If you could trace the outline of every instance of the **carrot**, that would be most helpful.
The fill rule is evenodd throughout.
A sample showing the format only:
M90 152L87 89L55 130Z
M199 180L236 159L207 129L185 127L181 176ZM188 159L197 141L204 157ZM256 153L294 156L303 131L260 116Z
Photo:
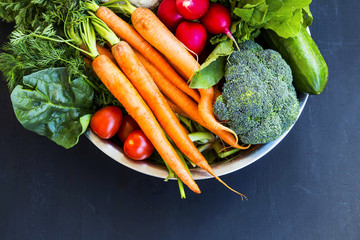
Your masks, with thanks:
M116 61L112 54L110 50L98 44L96 45L97 49L97 50L99 54L100 55L106 55L112 62L116 63Z
M213 129L203 120L198 111L198 105L189 97L175 86L169 82L163 74L143 56L138 52L134 51L140 61L149 73L153 79L155 83L163 94L168 97L170 101L170 107L172 103L176 105L171 108L181 115L187 114L185 116L193 120L214 133L225 142L231 146L235 148L244 149L249 148L238 145L236 140L234 136L225 131ZM178 107L183 111L181 111L175 108Z
M111 52L106 48L98 44L96 44L96 48L99 55L106 55L112 62L116 63L116 61ZM80 46L80 48L87 51L88 50L83 42ZM88 58L92 58L91 57L87 55Z
M168 97L171 101L179 107L188 115L195 121L201 124L202 120L200 115L196 114L197 110L197 103L195 102L187 95L175 86L170 82L168 80L158 69L143 56L138 52L134 51L136 55L140 61L149 73L157 86L164 95Z
M169 136L174 142L183 154L189 158L192 162L212 175L220 182L228 188L238 194L243 198L245 196L232 189L215 174L207 161L189 138L184 128L181 124L161 93L151 76L142 64L128 43L122 41L112 48L112 52L120 67L149 106L157 118L159 122Z
M167 102L174 113L185 117L188 118L189 118L191 117L187 115L180 107L173 103L170 99L165 96L164 97L166 101Z
M97 9L96 14L100 19L106 23L111 30L121 39L129 43L132 47L138 51L144 56L153 64L176 86L194 99L194 100L199 101L200 97L196 90L190 88L186 82L182 79L170 65L159 52L155 49L139 35L134 28L133 28L126 22L119 17L112 11L105 7L102 6Z
M140 34L145 39L157 49L183 73L185 78L190 80L196 71L199 69L200 65L186 49L182 43L175 37L157 17L153 12L145 8L138 8L132 12L131 19L135 28ZM212 103L214 94L212 88L208 89L199 89L200 94L199 111L200 115L210 128L216 131L222 130L227 131L233 134L237 142L237 136L235 132L219 123L215 118L212 109Z
M182 152L191 159L203 159L203 157L194 145L188 136L184 128L180 123L176 116L171 109L150 75L135 54L130 46L126 42L122 41L112 48L112 52L120 67L125 74L129 79L151 109L157 118L161 126Z
M212 107L212 103L214 96L214 91L212 86L211 88L205 89L199 89L199 91L201 95L201 100L200 100L198 108L199 108L199 113L203 120L213 129L217 131L221 131L220 130L229 132L233 134L237 143L238 139L237 134L232 130L229 128L224 126L216 120L214 116Z
M214 104L219 96L222 94L219 89L215 86L213 86L214 94L214 96L212 102Z
M96 74L110 91L120 102L139 125L142 130L152 143L161 156L168 165L187 186L196 193L200 193L200 190L197 185L191 177L189 172L185 168L179 156L171 145L157 120L147 105L134 87L127 78L121 71L109 58L104 55L101 55L93 60L92 66Z
M187 81L191 79L196 70L200 67L199 63L195 60L193 56L188 52L184 46L167 28L158 18L152 11L146 8L142 8L140 7L133 11L131 18L134 28L138 31L140 35L158 50L173 64L178 68L181 73L183 73Z

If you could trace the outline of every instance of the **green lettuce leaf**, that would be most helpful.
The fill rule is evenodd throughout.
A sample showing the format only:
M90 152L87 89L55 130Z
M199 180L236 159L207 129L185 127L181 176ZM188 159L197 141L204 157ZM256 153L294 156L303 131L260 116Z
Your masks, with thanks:
M195 74L191 80L190 85L191 88L199 88L206 89L218 83L223 76L224 76L226 60L227 56L231 54L234 50L232 45L232 41L230 40L223 41L218 44L205 61L200 67L200 68Z
M247 40L256 38L262 28L270 29L277 33L280 37L287 38L296 36L300 30L301 23L308 26L312 23L312 17L309 6L312 0L233 0L230 9L232 12L232 19L233 23L236 22L236 31L232 33L239 43L240 42ZM214 37L214 38L213 42L221 40L219 38Z
M302 22L303 15L302 14L302 9L297 9L297 10L293 12L293 15L286 19L282 20L274 20L265 25L264 28L273 30L274 31L280 36L284 38L294 37L299 33Z
M62 146L66 148L72 148L78 141L80 136L87 128L90 121L91 115L94 111L93 100L94 92L91 86L82 78L70 79L67 68L61 67L57 68L51 68L39 71L23 77L23 85L16 86L11 95L11 100L15 114L20 123L27 129L32 131L40 135L45 136Z

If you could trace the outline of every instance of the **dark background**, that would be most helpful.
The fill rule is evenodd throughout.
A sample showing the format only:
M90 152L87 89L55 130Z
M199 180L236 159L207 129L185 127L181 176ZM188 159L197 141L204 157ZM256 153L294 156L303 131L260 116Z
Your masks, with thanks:
M328 63L330 74L327 88L321 95L310 97L302 115L290 133L279 145L263 158L248 167L223 177L227 183L247 195L249 201L243 201L214 180L197 181L203 193L199 196L187 190L187 200L180 199L176 181L165 183L160 179L143 175L120 165L105 155L83 136L79 144L70 150L66 150L49 141L26 130L16 120L11 105L5 82L0 81L0 239L8 240L19 239L95 239L242 239L345 239L360 240L360 165L359 161L360 129L359 119L360 115L359 77L360 73L360 14L360 2L356 0L314 0L311 7L315 20L311 28L313 36ZM5 41L11 30L11 26L1 22L1 44Z

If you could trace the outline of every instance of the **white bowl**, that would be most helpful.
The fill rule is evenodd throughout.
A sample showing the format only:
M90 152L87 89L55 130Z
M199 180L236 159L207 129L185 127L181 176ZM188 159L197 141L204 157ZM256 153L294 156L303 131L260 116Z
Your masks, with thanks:
M150 161L136 161L132 160L125 155L122 148L115 143L109 140L104 140L98 137L95 133L90 130L87 130L86 134L90 141L94 144L107 155L121 164L139 172L152 176L164 179L168 176L168 171L166 167L157 164ZM230 161L219 162L215 164L211 165L216 175L221 176L236 171L245 167L261 158L276 146L288 133L294 125L292 125L289 129L277 139L266 144L260 145L255 145L246 150L238 157ZM205 171L199 168L194 168L190 170L194 180L212 178L212 176ZM298 97L300 105L300 110L297 119L299 118L306 104L308 98L308 94L298 93Z

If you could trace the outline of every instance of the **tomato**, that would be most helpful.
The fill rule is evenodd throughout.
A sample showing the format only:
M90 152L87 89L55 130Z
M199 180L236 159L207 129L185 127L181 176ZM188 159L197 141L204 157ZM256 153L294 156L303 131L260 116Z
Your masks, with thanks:
M121 141L122 142L124 143L126 139L131 132L136 129L140 129L140 128L136 121L129 115L125 115L123 118L123 119L118 132L117 135Z
M101 109L96 112L92 117L90 123L90 127L100 138L107 139L111 138L117 133L122 121L123 117L122 113L120 109L120 108L113 106L109 106Z
M132 131L128 136L124 143L124 151L126 155L135 160L143 160L147 158L153 153L154 149L154 147L150 141L140 129L139 129Z

